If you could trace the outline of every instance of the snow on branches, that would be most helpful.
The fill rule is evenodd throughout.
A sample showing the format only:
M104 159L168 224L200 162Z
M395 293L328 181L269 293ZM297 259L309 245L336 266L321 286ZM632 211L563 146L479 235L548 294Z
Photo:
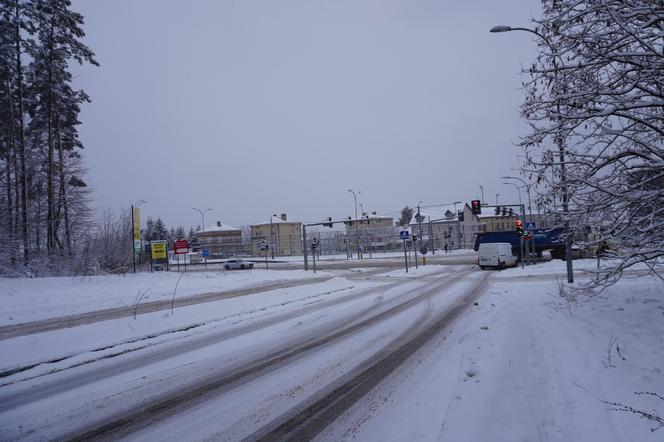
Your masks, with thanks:
M605 287L618 280L626 269L641 265L660 277L664 261L664 0L543 0L543 16L535 22L540 54L530 68L523 73L526 97L522 106L522 114L532 129L520 142L526 153L522 171L537 184L539 203L558 224L570 223L571 233L577 239L590 228L597 233L592 240L614 259L598 271L599 288Z

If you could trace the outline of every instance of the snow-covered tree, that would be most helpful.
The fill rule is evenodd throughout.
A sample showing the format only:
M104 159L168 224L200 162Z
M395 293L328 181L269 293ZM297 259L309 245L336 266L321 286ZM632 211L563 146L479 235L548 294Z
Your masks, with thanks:
M661 274L664 248L664 0L543 0L543 16L535 22L541 53L526 74L524 85L527 95L521 110L532 129L522 142L526 155L523 171L538 187L538 203L550 213L552 220L561 225L569 222L571 234L578 238L590 228L598 234L590 240L598 245L608 245L608 253L612 258L599 273L596 285L601 288L616 282L626 270L638 264L645 264L654 274Z
M400 226L408 226L410 223L413 217L414 213L414 209L407 206L401 210L399 221L398 221Z
M161 218L158 218L154 225L155 235L155 240L169 240L169 234L167 229Z
M191 246L196 246L198 245L198 241L196 231L194 227L190 227L188 234L186 239L188 240Z
M98 65L91 50L79 40L85 35L82 28L83 19L81 15L70 10L70 0L34 0L33 22L37 30L37 44L33 45L28 73L29 110L31 118L28 129L34 150L39 150L44 161L39 165L45 180L46 194L46 249L50 255L56 248L71 251L71 226L69 215L68 191L70 187L85 187L84 181L68 169L68 159L75 153L75 149L83 147L78 138L77 129L80 104L90 100L83 91L77 91L71 88L72 76L67 65L72 60ZM58 232L61 225L63 233Z

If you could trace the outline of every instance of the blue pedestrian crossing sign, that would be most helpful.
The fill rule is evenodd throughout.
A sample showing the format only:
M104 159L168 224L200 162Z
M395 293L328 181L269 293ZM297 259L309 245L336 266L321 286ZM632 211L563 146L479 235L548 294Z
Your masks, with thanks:
M536 229L536 222L532 221L528 221L530 222L526 222L526 230L532 230Z
M409 237L409 232L407 230L404 230L400 231L400 239L405 240L407 240Z
M203 250L202 250L201 254L203 258L207 258L209 255L209 250L205 249Z

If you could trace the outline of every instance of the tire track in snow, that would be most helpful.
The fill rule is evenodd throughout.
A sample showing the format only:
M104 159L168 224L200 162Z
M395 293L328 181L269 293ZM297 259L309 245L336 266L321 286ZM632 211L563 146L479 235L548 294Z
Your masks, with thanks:
M395 280L388 284L370 288L333 299L320 301L312 300L302 307L280 314L241 325L230 330L226 329L215 333L206 333L205 335L167 346L159 351L141 355L130 360L120 359L115 363L83 373L78 372L40 385L36 388L28 385L9 394L0 396L0 412L14 408L113 376L150 365L189 352L196 351L232 338L278 324L302 315L341 305L381 293L398 285L417 280L409 279L407 280ZM164 342L150 342L159 337L168 334L188 331L215 322L232 319L235 315L192 325L188 325L180 329L165 331L145 337L144 343L130 349L120 348L124 345L141 342L141 339L116 344L117 350L98 357L76 362L64 367L60 367L0 385L2 387L62 372L66 370L114 358L162 344ZM69 358L73 358L78 355L70 355L52 360L13 369L8 371L6 376L16 373L29 370L44 364L59 363ZM311 298L317 298L333 292L323 292L307 298L300 298L292 302L301 302ZM376 273L382 273L386 270L382 269L378 271L366 272L361 275L364 280ZM450 274L446 269L438 274L438 278L445 278ZM107 346L103 348L90 350L91 353L112 348L114 346ZM270 306L278 308L291 303L286 302ZM188 335L174 339L187 339Z
M325 335L313 337L277 350L249 363L232 370L217 374L174 391L154 397L152 401L137 404L78 431L62 436L68 440L113 440L123 437L173 415L186 411L190 407L195 406L292 362L322 348L379 323L384 320L395 316L430 299L443 289L454 284L475 270L473 268L451 274L445 274L448 278L441 278L440 282L413 289L403 293L398 297L413 296L387 309L337 329ZM368 311L376 308L373 306L360 316L366 316Z
M365 364L322 390L286 415L246 438L246 440L259 441L310 440L319 433L356 402L375 387L448 325L476 300L485 290L489 280L488 274L484 274L477 283L472 285L458 301L449 308L432 324L414 336L405 336L397 349L385 349Z

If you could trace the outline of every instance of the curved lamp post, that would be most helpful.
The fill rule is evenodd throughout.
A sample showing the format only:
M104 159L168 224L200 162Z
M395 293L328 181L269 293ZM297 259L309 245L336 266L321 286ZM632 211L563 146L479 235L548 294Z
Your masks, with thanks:
M360 258L360 254L359 233L359 229L357 211L357 196L356 194L353 190L349 189L347 190L352 193L354 198L355 206L355 226L356 234L357 252L357 256L359 260ZM361 193L361 190L356 193Z
M568 190L566 181L565 158L565 149L562 137L556 137L556 141L558 145L559 153L561 177L560 179L562 195L562 200L563 212L565 216L565 231L566 235L565 242L565 255L567 267L567 275L568 283L574 283L572 260L571 245L572 239L569 233L570 222L569 224ZM522 27L514 27L503 25L497 25L490 29L490 33L500 33L514 31L522 31L531 33L539 37L549 48L553 56L554 82L558 83L558 65L556 61L557 53L550 41L542 34L533 29ZM559 104L557 103L557 113L560 115ZM558 101L556 96L556 102Z
M208 208L204 210L203 210L196 208L191 208L194 210L199 212L201 216L202 222L202 230L204 233L205 229L204 214L213 209L209 208Z

